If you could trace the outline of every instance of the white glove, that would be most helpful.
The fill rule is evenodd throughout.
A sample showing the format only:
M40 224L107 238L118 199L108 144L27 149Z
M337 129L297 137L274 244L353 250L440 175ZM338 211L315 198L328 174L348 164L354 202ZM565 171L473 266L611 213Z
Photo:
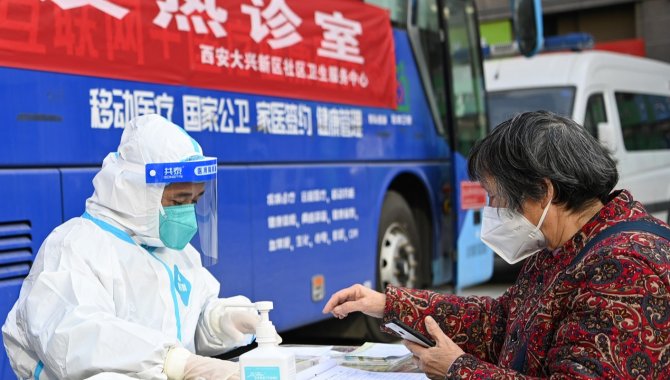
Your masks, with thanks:
M232 362L193 354L182 347L173 347L168 352L164 366L164 372L169 380L239 380L239 364Z
M237 346L248 344L249 342L245 340L245 334L253 334L260 321L260 316L249 299L243 296L236 296L224 299L219 299L217 305L209 312L209 324L218 338L228 345ZM241 307L236 305L249 305L249 307Z
M232 362L204 356L192 355L186 363L184 374L184 380L239 380L239 364Z

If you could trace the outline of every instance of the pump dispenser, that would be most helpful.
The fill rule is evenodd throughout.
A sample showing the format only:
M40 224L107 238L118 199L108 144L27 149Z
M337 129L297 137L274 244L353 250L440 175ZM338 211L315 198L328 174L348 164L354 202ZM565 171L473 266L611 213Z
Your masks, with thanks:
M296 376L295 359L294 354L285 348L279 347L276 330L269 318L269 311L273 309L273 303L270 301L261 301L255 303L255 307L259 312L261 317L261 321L256 329L256 339L258 347L240 356L239 360L241 375L241 380L295 380Z

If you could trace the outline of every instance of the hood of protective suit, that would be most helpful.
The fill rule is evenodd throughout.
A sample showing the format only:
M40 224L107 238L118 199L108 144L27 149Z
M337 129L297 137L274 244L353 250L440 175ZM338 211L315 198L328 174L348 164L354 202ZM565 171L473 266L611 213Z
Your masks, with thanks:
M123 132L117 152L110 153L104 160L102 168L93 180L94 194L86 201L86 210L93 216L109 222L124 230L138 243L159 247L164 246L159 236L159 215L164 186L160 185L147 186L145 176L145 164L152 163L179 162L202 157L202 150L199 144L188 135L181 127L156 114L140 116L130 121Z

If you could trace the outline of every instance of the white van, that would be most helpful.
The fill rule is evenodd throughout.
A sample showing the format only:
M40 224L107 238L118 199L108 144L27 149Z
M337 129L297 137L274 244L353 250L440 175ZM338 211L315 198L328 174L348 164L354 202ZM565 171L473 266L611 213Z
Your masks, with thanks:
M495 126L519 112L544 109L570 117L582 125L612 151L618 163L620 180L616 188L626 188L656 217L670 222L670 64L637 57L607 52L587 51L543 54L532 58L518 57L486 61L484 65L489 105L490 124Z

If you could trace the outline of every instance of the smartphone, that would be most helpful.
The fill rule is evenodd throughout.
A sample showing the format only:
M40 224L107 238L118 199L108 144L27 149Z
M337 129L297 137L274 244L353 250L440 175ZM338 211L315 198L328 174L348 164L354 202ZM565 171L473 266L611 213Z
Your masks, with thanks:
M385 324L385 327L391 330L403 339L411 341L420 345L424 347L433 347L437 344L433 340L429 338L395 318L389 322Z

